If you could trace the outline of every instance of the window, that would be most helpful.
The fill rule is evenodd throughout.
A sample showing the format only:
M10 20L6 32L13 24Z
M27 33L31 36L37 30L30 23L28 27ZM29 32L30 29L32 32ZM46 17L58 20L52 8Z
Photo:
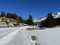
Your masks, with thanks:
M4 18L1 19L4 20Z

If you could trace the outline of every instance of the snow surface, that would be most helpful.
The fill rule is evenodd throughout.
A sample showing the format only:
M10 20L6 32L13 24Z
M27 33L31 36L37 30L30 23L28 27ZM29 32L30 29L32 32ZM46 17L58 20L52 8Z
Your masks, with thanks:
M60 12L52 14L53 17L56 18L60 18Z
M60 27L56 27L58 28L50 28L49 30L49 28L42 30L28 30L28 34L31 35L32 35L36 36L37 40L37 41L39 44L37 45L60 45Z
M36 22L40 22L46 19L46 17L41 18L37 19L37 18L32 21Z
M25 26L23 27L16 27L4 28L0 28L0 45L37 45L35 44L40 45L60 45L60 27L53 28L49 28L37 30L27 30L25 29L32 27L30 26ZM35 36L36 38L36 40L32 40L31 36Z

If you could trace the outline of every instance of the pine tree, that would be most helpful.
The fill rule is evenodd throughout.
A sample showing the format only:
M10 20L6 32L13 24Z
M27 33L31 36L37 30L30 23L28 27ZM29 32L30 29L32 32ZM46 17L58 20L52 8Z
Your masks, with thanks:
M24 23L24 21L22 17L20 15L19 17L19 21L20 23Z
M6 16L5 12L1 12L1 16Z
M29 25L33 25L33 20L31 14L30 14L28 19L27 20L27 24Z
M6 17L11 18L12 13L11 15L11 13L7 13Z
M56 25L57 24L55 20L52 15L52 13L48 13L47 20L46 18L47 23L47 27L52 27Z

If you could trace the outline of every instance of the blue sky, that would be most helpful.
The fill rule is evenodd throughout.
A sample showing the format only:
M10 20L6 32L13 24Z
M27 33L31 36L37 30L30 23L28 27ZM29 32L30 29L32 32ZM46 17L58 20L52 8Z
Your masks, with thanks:
M46 14L49 12L55 13L53 12L60 12L60 0L0 0L0 13L2 11L6 11L4 12L8 13L6 12L15 13L20 16L21 16L25 19L28 18L29 14L31 14L34 20L34 18L40 18L48 15Z

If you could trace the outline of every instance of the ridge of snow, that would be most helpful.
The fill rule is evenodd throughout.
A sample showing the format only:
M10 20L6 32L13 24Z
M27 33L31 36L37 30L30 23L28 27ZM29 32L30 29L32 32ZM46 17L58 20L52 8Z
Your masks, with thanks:
M44 18L37 18L33 21L36 22L40 22L46 19L46 17L42 17Z

